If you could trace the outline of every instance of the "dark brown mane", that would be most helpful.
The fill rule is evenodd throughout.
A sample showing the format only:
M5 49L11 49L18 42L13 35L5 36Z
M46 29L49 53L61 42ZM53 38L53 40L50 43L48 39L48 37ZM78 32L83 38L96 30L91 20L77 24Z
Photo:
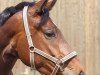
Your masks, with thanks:
M25 7L23 6L30 6L30 7L34 5L34 2L22 2L18 4L19 5L9 7L4 10L2 10L4 11L0 13L0 26L1 26L12 16L16 13L20 11Z

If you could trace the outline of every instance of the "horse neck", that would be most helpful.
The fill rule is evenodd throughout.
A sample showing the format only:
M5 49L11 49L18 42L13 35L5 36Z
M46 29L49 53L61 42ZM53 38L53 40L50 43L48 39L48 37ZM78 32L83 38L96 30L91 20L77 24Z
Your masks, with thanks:
M13 57L10 57L9 59L9 55L6 59L2 59L4 58L0 55L0 75L12 75L11 71L17 59ZM5 57L5 56L4 55L4 57Z
M9 31L5 32L4 30L0 29L0 49L3 49L5 46L6 48L6 46L9 42L11 38L9 37L10 35Z
M15 17L12 17L9 19L8 20L1 28L0 26L0 54L2 50L8 45L10 41L13 37L14 36L16 35L16 32L18 28L19 27L17 23L19 21L15 21L18 19L15 20Z
M11 30L6 34L5 33L5 37L3 33L1 34L0 35L1 35L0 38L1 39L0 42L1 40L0 44L1 48L0 49L0 75L12 75L12 72L11 71L17 59L17 58L14 48L11 46L13 46L10 42L12 38L8 37L11 35L9 33ZM1 30L1 32L2 32L2 31ZM2 37L1 38L1 36L2 36Z
M10 22L9 20L4 26L0 27L0 75L12 75L11 71L17 59L17 55L16 57L17 54L16 51L13 47L13 44L11 42L13 41L11 41L15 35L15 30L16 32L17 28L15 28L15 24Z
M12 72L11 71L17 59L18 58L14 55L17 54L13 51L16 51L11 49L13 49L10 44L8 44L10 40L10 38L7 38L7 35L5 40L4 38L4 40L5 44L2 44L3 49L2 47L0 50L1 50L0 53L0 75L12 75ZM2 41L3 43L3 40ZM1 44L1 43L0 42L0 44Z

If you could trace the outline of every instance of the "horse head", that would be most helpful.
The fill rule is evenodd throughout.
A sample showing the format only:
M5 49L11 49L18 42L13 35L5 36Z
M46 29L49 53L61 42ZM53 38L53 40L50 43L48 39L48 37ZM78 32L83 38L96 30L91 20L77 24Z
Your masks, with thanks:
M56 2L56 0L39 0L37 3L36 1L34 5L30 7L25 7L28 9L22 10L24 11L26 10L26 12L24 12L23 11L23 16L21 11L13 15L6 23L9 28L12 28L13 34L13 36L11 40L11 44L14 45L13 47L15 50L19 59L21 59L22 62L28 66L33 67L37 70L42 74L49 75L52 73L52 75L84 75L84 70L77 56L75 51L73 51L71 47L69 45L65 40L61 32L57 27L58 26L54 24L52 20L49 16L49 12L55 4ZM24 24L28 23L29 33L31 33L32 34L27 34L27 30L28 30L27 28L25 32L25 28ZM31 46L29 45L30 43L28 42L30 37L32 45ZM27 17L23 17L25 13ZM26 20L24 19L26 18Z

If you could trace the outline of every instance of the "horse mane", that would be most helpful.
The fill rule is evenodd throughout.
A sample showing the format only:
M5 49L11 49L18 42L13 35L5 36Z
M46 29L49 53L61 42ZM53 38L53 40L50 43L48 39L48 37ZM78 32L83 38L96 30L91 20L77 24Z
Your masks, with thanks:
M4 10L2 10L4 11L0 13L0 26L1 26L12 16L16 13L20 11L25 7L23 6L29 6L30 7L34 5L36 3L32 2L22 2L16 5L17 6L12 6L7 8Z

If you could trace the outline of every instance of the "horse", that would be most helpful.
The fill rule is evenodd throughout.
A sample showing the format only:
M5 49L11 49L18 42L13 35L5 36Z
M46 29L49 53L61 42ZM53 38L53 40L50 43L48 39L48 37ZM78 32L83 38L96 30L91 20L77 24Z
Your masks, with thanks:
M74 51L66 41L63 36L61 32L53 22L51 18L49 16L49 11L52 9L56 2L56 0L40 0L36 2L22 2L15 6L10 7L6 8L3 12L0 13L0 75L13 75L12 70L13 67L18 59L20 59L24 64L28 66L32 69L36 70L40 72L40 74L49 75L85 75L85 72L83 66L82 66L78 57L76 51Z

